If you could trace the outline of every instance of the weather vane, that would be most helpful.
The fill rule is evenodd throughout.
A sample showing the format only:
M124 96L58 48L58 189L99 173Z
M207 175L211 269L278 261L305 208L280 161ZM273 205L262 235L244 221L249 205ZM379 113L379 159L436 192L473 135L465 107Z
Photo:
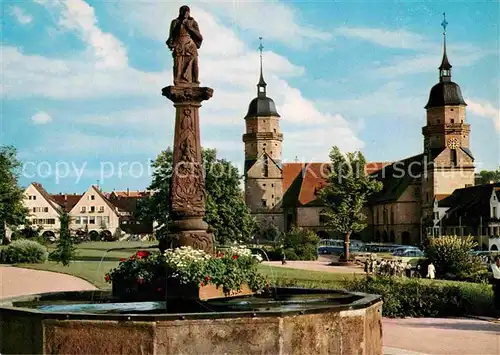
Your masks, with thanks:
M443 14L443 22L441 24L442 28L443 26L444 32L442 33L446 34L446 28L448 24L447 20L446 22L446 16L444 12Z
M259 37L260 44L258 48L260 50L260 54L262 57L262 51L264 47L263 48L262 41L262 37Z

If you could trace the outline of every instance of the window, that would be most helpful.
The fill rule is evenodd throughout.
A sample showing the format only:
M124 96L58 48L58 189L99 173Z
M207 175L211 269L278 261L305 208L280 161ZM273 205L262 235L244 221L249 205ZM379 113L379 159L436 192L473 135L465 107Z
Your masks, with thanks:
M274 133L277 133L276 129L274 129Z
M104 212L104 206L99 206L99 212L102 213Z
M90 206L90 211L88 212L93 213L95 212L95 206Z
M323 210L322 210L319 215L319 223L322 225L326 224L327 220L327 218L324 213L327 211Z
M456 167L457 165L457 153L456 149L452 149L450 152L450 163L452 167Z
M45 207L44 210L44 212L48 212L48 207Z
M88 224L88 217L86 216L82 216L81 218L82 224Z
M84 213L86 212L86 206L81 206L81 212Z
M93 216L89 217L89 224L95 224L95 218L96 217Z
M495 207L493 207L492 211L493 209L492 214L493 216L491 217L496 218L497 218L497 208Z
M262 207L267 207L267 202L264 198L262 201Z
M454 123L454 119L451 119L451 123Z
M81 218L82 217L78 216L76 217L75 218L74 223L77 224L81 224Z
M272 198L274 198L274 195L272 195Z
M95 200L95 195L91 195L90 198L91 200Z
M274 187L274 184L271 184L271 187Z

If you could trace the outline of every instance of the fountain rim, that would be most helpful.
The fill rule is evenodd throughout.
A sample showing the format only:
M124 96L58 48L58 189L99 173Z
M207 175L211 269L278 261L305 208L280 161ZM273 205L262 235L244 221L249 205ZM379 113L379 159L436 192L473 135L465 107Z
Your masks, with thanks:
M7 314L29 315L43 319L66 320L98 320L121 321L154 321L177 320L192 320L217 319L269 317L290 316L310 314L315 314L334 311L336 312L362 310L382 301L382 295L369 294L344 290L330 289L317 289L294 287L278 287L277 290L298 292L302 291L306 292L323 293L338 293L361 297L353 302L346 304L318 305L311 305L309 309L295 310L236 311L220 312L186 313L154 313L142 314L132 313L112 314L77 312L79 313L59 312L45 312L31 308L14 306L14 302L27 302L39 300L44 297L51 297L61 296L60 300L64 300L63 296L75 296L93 293L99 300L99 295L105 295L110 293L109 290L83 291L68 291L43 293L0 299L0 315Z

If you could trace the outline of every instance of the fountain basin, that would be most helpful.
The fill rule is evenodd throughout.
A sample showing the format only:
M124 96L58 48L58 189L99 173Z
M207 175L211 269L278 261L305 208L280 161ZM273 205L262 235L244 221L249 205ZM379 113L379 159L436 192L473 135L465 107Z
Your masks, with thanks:
M94 291L49 293L2 300L0 304L0 354L87 354L91 353L110 354L305 354L382 355L381 296L332 290L293 288L277 288L272 295L255 295L203 301L189 300L168 300L164 302L121 302L111 296L111 291Z

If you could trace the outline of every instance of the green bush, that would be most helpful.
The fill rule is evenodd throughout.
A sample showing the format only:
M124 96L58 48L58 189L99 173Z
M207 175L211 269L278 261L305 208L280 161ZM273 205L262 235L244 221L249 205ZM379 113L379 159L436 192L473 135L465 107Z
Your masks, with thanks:
M428 260L434 263L437 275L440 278L477 282L486 282L488 271L486 267L479 258L470 254L470 250L474 248L477 244L473 237L442 236L440 237L430 237L427 242L425 248L425 252Z
M320 240L320 239L315 232L307 229L295 227L285 235L283 248L284 247L286 258L289 260L316 260L318 256L317 251L317 246Z
M364 277L345 281L346 289L353 291L381 295L383 299L383 317L452 317L468 315L486 316L495 314L493 303L493 293L490 285L461 282L440 281L440 280L433 281L418 279L400 279L388 277Z
M10 264L21 263L44 263L47 259L48 253L46 248L42 245L35 241L23 239L13 241L7 248L2 249L1 253L0 262Z

